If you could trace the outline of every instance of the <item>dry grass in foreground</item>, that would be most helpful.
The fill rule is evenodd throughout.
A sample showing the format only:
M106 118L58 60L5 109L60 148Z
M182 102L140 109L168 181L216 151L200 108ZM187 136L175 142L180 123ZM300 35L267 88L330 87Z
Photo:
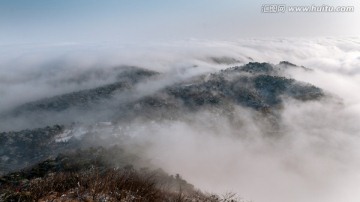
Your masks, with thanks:
M5 175L0 178L0 201L9 202L27 201L50 202L71 201L75 202L82 201L86 202L99 201L103 202L128 201L166 201L170 202L185 201L206 201L210 202L223 201L242 201L233 194L228 194L222 197L215 195L205 194L197 190L178 175L174 176L167 174L161 170L151 170L144 168L138 170L130 166L126 166L120 169L111 164L101 160L106 158L107 152L114 153L114 149L107 150L100 148L79 151L75 154L62 155L53 160L48 160L26 170ZM94 153L100 154L94 158Z

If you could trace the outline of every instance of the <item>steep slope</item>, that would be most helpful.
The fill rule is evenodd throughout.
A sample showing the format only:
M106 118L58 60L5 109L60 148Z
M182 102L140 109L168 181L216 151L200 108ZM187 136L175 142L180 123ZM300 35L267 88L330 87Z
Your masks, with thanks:
M8 174L0 177L0 201L115 201L174 201L179 200L214 201L220 201L220 198L214 195L203 194L178 175L169 175L160 169L154 170L147 168L139 168L132 166L138 157L128 154L117 147L106 149L100 147L83 150L79 150L75 152L68 152L42 162L21 171Z

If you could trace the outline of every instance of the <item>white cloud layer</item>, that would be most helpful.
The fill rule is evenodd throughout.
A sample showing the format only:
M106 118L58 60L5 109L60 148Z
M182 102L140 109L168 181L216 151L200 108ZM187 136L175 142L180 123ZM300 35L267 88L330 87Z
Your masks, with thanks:
M19 104L45 97L108 83L115 79L111 73L113 66L130 65L143 67L170 74L175 73L181 78L225 68L230 65L215 64L210 57L227 57L236 59L240 65L251 61L277 63L284 60L313 69L307 72L296 70L286 72L293 78L313 84L334 95L337 99L302 103L287 99L281 115L281 126L282 134L278 137L266 137L266 122L252 112L242 108L237 108L237 126L226 118L206 111L190 115L183 121L135 122L129 125L129 145L140 145L145 156L152 159L153 163L171 173L180 173L184 178L203 190L214 192L234 191L245 198L260 202L355 202L359 201L360 173L360 125L360 60L360 37L349 38L278 38L244 39L233 41L206 41L194 40L157 44L150 43L141 45L75 44L37 46L3 47L0 60L0 111L6 110ZM76 78L84 72L99 69L105 70L104 78L92 77L82 83L68 81L69 76Z

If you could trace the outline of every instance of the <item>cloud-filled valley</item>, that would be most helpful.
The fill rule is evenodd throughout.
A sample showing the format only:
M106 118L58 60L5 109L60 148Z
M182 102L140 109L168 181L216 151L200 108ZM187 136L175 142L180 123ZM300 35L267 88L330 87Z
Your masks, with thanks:
M23 134L9 131L29 131L59 124L59 128L53 129L53 133L44 132L51 146L44 146L44 153L51 156L75 146L119 146L143 159L149 167L164 169L168 173L178 173L200 190L217 193L234 192L245 199L257 202L319 202L358 201L360 142L360 94L360 38L352 37L330 38L275 38L243 39L235 41L212 41L198 40L140 44L57 44L37 46L25 45L2 47L0 61L0 132L12 138L0 140L5 149L0 150L1 168L7 172L11 163L18 169L25 165L26 160L9 159L9 155L28 153L10 140ZM30 164L35 154L27 156ZM65 144L64 148L57 143ZM10 151L15 154L3 153Z

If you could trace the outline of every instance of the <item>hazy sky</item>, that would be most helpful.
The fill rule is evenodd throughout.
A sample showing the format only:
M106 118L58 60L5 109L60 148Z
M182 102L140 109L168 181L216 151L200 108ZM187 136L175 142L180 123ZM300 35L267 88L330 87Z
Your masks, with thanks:
M35 0L0 0L0 44L35 43L101 42L106 41L129 42L183 39L195 38L210 39L226 39L246 37L291 36L337 36L360 35L360 25L356 22L360 19L358 3L354 0L329 0L325 1L313 0L292 0L286 1L287 6L294 5L305 6L310 5L355 6L355 13L300 13L266 14L260 12L262 4L283 3L283 1L263 0L185 0L178 1L162 0Z

